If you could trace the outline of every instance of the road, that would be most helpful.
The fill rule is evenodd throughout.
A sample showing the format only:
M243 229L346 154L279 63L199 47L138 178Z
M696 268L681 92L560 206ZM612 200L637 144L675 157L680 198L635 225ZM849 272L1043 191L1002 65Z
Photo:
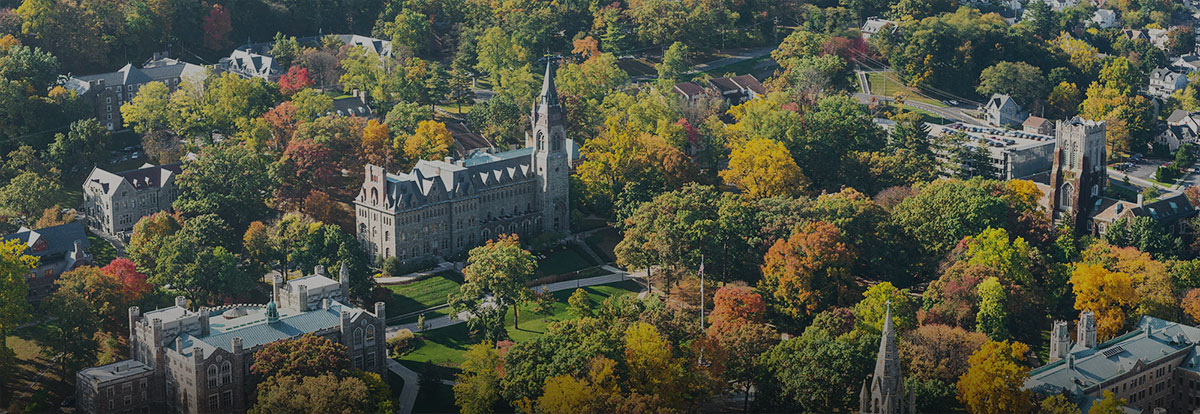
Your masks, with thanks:
M982 121L967 114L964 110L969 108L957 107L941 107L919 102L908 100L903 105L929 112L945 119L950 122L961 122L967 124L986 126ZM860 93L853 94L861 103L868 104L873 99L877 102L893 102L894 98L878 95L872 95Z
M768 55L776 48L772 46L753 49L749 49L733 53L728 57L705 63L695 65L688 73L689 74L710 71L738 63L745 60L754 59Z

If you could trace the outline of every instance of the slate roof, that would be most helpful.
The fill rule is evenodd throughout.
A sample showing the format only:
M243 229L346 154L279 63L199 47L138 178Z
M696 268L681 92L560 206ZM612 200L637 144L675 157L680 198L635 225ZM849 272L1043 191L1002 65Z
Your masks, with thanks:
M1173 357L1179 352L1188 352L1190 356L1195 357L1195 345L1200 339L1200 329L1182 324L1171 322L1143 315L1137 324L1138 329L1099 345L1096 349L1074 348L1068 356L1073 362L1066 359L1051 363L1030 372L1030 376L1025 383L1025 388L1046 395L1067 391L1076 396L1082 395L1094 386L1138 367L1153 364L1162 359ZM1196 367L1185 363L1181 368L1196 371ZM1145 330L1146 326L1150 328L1149 336Z
M84 248L88 247L89 243L83 226L78 220L69 223L36 230L23 228L16 233L5 235L0 241L7 241L15 239L20 240L31 248L26 249L25 254L38 257L58 255L74 250L74 243L79 240ZM40 241L44 241L46 246L43 250L33 250L34 245Z
M1023 126L1027 126L1035 128L1041 128L1047 125L1046 124L1052 122L1046 119L1036 116L1031 115L1023 122Z
M155 81L162 81L175 78L182 78L186 75L205 73L205 67L173 59L160 59L147 62L143 68L136 68L130 63L113 72L79 76L73 76L68 84L73 89L80 94L86 93L90 88L93 81L102 81L98 87L121 85L142 84Z
M1175 109L1169 116L1166 120L1169 123L1178 123L1191 116L1190 112L1180 109Z
M1164 198L1152 203L1146 203L1144 206L1132 208L1132 213L1136 216L1144 216L1151 217L1161 222L1174 222L1194 215L1196 211L1183 193L1181 192L1172 196Z
M693 82L682 82L676 84L673 89L673 91L688 98L704 94L704 88Z
M114 193L121 181L126 181L136 189L152 188L159 187L173 176L181 173L182 167L180 163L165 164L158 167L148 163L137 169L113 173L96 166L85 182L95 182L99 184L106 195L110 195Z
M333 100L333 109L328 113L332 115L335 114L339 116L358 116L365 117L373 114L372 108L357 97L345 97Z

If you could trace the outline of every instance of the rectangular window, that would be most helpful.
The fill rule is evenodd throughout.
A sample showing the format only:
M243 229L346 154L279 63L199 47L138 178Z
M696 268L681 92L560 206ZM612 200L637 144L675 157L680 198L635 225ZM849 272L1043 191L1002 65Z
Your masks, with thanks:
M209 410L214 410L219 409L219 398L218 394L211 394L208 398L208 406Z
M132 405L132 396L130 395L125 395L124 398L124 405L127 406Z
M232 395L232 391L228 390L222 393L221 398L221 406L224 408L232 408L232 401L233 397Z
M363 367L363 357L360 355L356 355L354 358L354 367L357 369L362 369Z
M366 361L367 365L365 369L373 369L376 365L376 360L375 353L373 352L368 352Z

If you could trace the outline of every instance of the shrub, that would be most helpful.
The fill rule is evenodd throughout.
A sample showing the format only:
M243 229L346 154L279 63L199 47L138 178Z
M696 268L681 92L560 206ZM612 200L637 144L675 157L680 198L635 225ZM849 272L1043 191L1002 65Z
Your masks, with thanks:
M393 357L399 357L407 354L415 350L418 340L410 330L406 329L401 329L396 336L387 340L387 346Z

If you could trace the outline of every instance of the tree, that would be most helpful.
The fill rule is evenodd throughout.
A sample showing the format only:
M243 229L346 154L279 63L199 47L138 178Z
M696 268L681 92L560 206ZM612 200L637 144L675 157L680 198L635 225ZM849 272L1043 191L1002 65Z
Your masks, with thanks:
M521 248L517 235L501 235L495 240L489 240L486 245L474 248L469 251L468 265L463 270L464 282L460 287L459 297L455 301L456 309L471 310L473 314L481 317L486 308L495 308L486 312L497 312L500 316L499 325L493 325L496 321L479 321L483 326L474 329L484 329L489 338L498 334L503 325L503 317L509 307L527 299L531 293L525 285L536 271L537 263L532 254ZM519 310L514 308L514 327L519 327ZM491 303L484 303L482 297L485 293L491 295Z
M681 397L678 380L684 373L680 362L673 357L671 344L652 325L642 322L637 322L630 325L625 332L625 360L628 370L628 382L631 390L648 395L654 395L669 401L675 401Z
M500 376L499 367L502 362L501 358L490 342L484 342L470 347L464 354L460 372L455 379L456 383L453 387L455 403L463 414L483 414L493 412L493 407L499 400Z
M1189 143L1185 143L1180 146L1176 154L1175 161L1178 166L1185 168L1192 166L1196 161L1196 153L1197 149L1195 145Z
M213 4L208 14L203 18L203 43L206 48L213 51L218 51L227 48L230 42L229 35L232 30L232 24L229 10L219 4Z
M664 52L662 62L655 66L658 71L659 83L665 89L677 83L680 79L690 68L690 66L687 61L688 47L680 42L676 41Z
M300 56L301 50L298 40L293 36L287 36L277 31L274 37L271 49L271 57L283 68L288 68L288 74L291 74L291 68L295 60Z
M286 74L280 77L278 82L281 93L285 96L289 96L301 90L311 87L314 83L310 77L307 69L301 66L293 66L288 69Z
M1002 340L1008 338L1007 321L1007 315L1005 309L1006 294L1004 288L996 277L990 277L979 284L978 291L980 299L979 310L976 320L979 331L986 334L993 340Z
M1124 399L1117 398L1115 394L1108 390L1104 390L1102 394L1103 398L1092 405L1087 414L1118 414L1126 412L1124 408L1126 404L1126 400Z
M1186 315L1192 318L1193 321L1200 321L1200 288L1193 288L1188 290L1180 301L1180 306Z
M100 269L105 273L117 279L120 283L122 291L126 297L126 301L130 303L136 302L154 289L147 281L147 276L136 269L136 265L128 259L124 258L118 258L113 260L106 266Z
M443 123L425 120L418 123L415 131L404 140L403 152L406 158L414 162L418 160L440 160L449 154L454 144L451 134Z
M43 211L56 205L64 192L62 186L56 181L48 177L32 172L26 171L16 176L5 186L0 189L0 211L23 218L28 222L32 222Z
M398 12L393 22L384 23L384 31L391 35L391 39L394 45L402 45L415 52L420 52L424 50L428 42L427 38L430 34L430 20L426 15L410 9L406 8Z
M844 341L819 330L812 330L797 338L781 342L758 357L760 364L766 368L769 376L761 391L775 406L787 411L820 412L847 412L857 406L862 379L868 375L874 352L869 341L875 342L874 346L878 348L878 337Z
M1027 104L1046 96L1046 80L1040 69L1025 62L1010 62L1002 61L983 70L980 76L979 85L975 90L984 96L990 96L997 93L1011 96L1019 101Z
M123 291L123 286L120 279L94 266L83 266L63 273L55 282L59 291L71 292L83 300L90 310L93 320L102 320L109 328L116 328L127 322L127 312L131 297Z
M789 153L786 147L779 143L768 139L753 139L734 149L731 155L727 169L720 172L721 177L728 183L741 189L750 200L776 196L792 196L804 193L809 183Z
M72 122L67 134L57 133L48 150L49 158L60 171L86 171L104 160L106 154L104 140L107 135L105 130L95 118Z
M585 290L581 288L577 288L568 299L568 312L571 316L579 318L592 316L593 313L591 307L590 300Z
M393 141L388 125L383 124L373 119L368 121L362 132L362 142L360 146L360 153L359 158L368 163L385 167L390 170L395 169L395 157L393 149Z
M257 386L257 397L254 405L248 412L252 414L292 413L300 414L374 412L389 412L393 410L391 402L386 398L381 399L377 392L372 392L371 387L359 377L350 377L340 378L332 374L326 373L314 376L291 376L271 377ZM373 373L363 373L369 375L379 376Z
M52 294L45 306L49 315L57 320L51 325L47 337L48 348L44 350L46 358L57 358L60 376L66 378L70 373L94 363L98 344L93 338L98 329L98 318L92 311L87 298L72 290L60 290Z
M1040 403L1039 412L1045 414L1082 414L1077 404L1071 401L1063 394L1056 394L1052 396L1044 399Z
M517 67L530 59L528 49L502 28L495 26L489 28L478 38L476 50L477 54L477 61L475 68L481 72L489 74L493 84L499 83L498 73L501 69Z
M1196 45L1196 36L1194 27L1187 25L1181 25L1170 28L1167 33L1166 51L1173 56L1177 56L1192 53Z
M994 413L1027 412L1033 411L1033 405L1031 401L1031 391L1023 388L1030 369L1024 363L1029 347L1019 342L1001 342L989 341L968 358L969 368L957 384L959 400L965 404L968 410L973 413Z
M788 240L778 239L765 256L762 269L763 279L759 285L774 310L795 320L800 320L819 312L830 306L844 306L850 303L854 286L851 268L857 255L845 242L837 228L827 222L811 222L795 228Z
M766 303L761 295L746 287L733 284L728 284L717 290L713 296L713 309L709 318L710 324L714 326L726 324L753 323L760 323L764 321L766 310Z
M1055 86L1051 91L1048 97L1048 101L1051 107L1055 109L1059 115L1066 116L1074 114L1082 100L1082 95L1078 88L1075 84L1064 81Z
M893 324L898 331L905 331L916 326L915 311L916 304L909 294L908 289L898 289L889 282L882 282L867 289L863 294L863 299L852 308L858 325L855 329L876 334L882 332L886 312L890 307L891 311Z
M133 233L128 244L126 251L129 257L142 272L152 272L156 269L161 250L168 237L179 231L183 227L178 218L164 211L155 213L142 218L133 226Z
M253 221L264 217L269 210L266 201L275 185L270 178L266 158L243 145L226 145L208 145L198 158L184 164L183 169L176 182L179 188L179 194L173 204L174 208L186 216L195 216L205 214L216 214L226 221L233 230L240 233ZM238 174L229 174L232 170Z
M250 368L251 373L262 378L281 378L294 376L303 377L313 377L323 375L336 375L341 376L343 372L352 369L345 345L311 333L307 333L296 339L276 341L268 344L254 353L253 363Z
M937 257L946 252L965 236L978 234L989 227L1002 227L1006 217L1005 200L995 195L1004 193L996 181L975 178L967 181L953 179L935 181L916 187L916 194L905 199L893 211L893 219L910 232L918 244L932 256Z
M17 238L0 242L0 401L7 402L9 393L8 382L15 377L15 354L6 344L7 335L30 317L26 276L40 262L38 257L23 254L27 246Z
M1070 279L1073 291L1076 297L1074 308L1081 311L1090 311L1096 313L1097 333L1100 338L1110 338L1120 334L1124 329L1126 315L1136 302L1136 294L1129 274L1122 272L1113 272L1098 264L1081 263L1076 265Z
M294 116L297 121L311 121L325 115L333 110L332 98L325 94L316 91L312 89L304 89L292 95L291 102L295 109Z
M178 234L169 238L160 251L161 256L150 281L157 285L170 285L176 289L187 292L189 296L202 303L219 303L223 298L238 297L239 293L246 292L251 288L253 281L238 267L239 259L224 247L210 247L198 245L196 239L182 234Z
M903 363L903 371L907 380L912 383L919 383L923 386L913 388L917 395L918 406L933 407L951 407L957 405L955 384L968 369L968 358L988 340L986 335L956 327L937 324L924 324L903 335L899 345L900 358Z

